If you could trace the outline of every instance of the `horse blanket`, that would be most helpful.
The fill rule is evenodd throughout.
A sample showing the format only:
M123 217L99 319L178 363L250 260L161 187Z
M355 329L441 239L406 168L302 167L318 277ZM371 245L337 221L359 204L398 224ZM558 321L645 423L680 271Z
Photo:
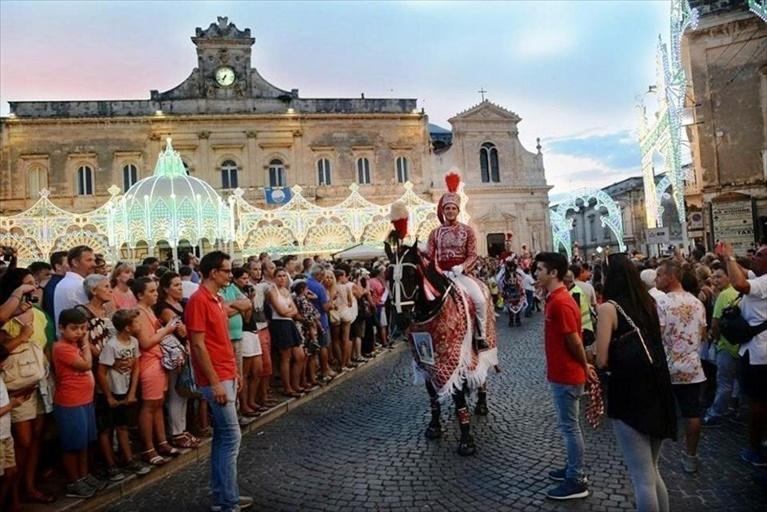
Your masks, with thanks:
M451 396L454 391L460 391L465 382L472 391L485 383L488 370L498 364L494 309L488 288L480 282L482 291L488 305L486 321L486 341L489 348L477 353L473 341L476 320L474 305L467 293L453 280L451 285L442 297L442 306L434 316L421 323L412 322L408 330L408 337L414 360L415 383L423 383L426 378L431 382L441 400ZM427 346L430 337L431 347Z

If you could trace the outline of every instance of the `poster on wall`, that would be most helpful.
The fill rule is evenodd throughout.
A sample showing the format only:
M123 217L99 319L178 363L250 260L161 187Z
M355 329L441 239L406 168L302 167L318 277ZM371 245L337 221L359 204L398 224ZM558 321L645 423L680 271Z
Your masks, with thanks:
M755 240L754 235L753 210L753 200L749 198L733 201L711 201L711 214L714 239L732 243L737 254L745 255L747 250L753 246Z

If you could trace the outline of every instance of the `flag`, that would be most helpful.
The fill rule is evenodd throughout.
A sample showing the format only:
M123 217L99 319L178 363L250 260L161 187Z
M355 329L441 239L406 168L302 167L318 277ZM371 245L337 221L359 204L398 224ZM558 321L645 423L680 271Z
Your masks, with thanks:
M274 205L283 205L287 203L292 197L292 192L290 188L286 187L265 187L264 189L265 199L266 203Z

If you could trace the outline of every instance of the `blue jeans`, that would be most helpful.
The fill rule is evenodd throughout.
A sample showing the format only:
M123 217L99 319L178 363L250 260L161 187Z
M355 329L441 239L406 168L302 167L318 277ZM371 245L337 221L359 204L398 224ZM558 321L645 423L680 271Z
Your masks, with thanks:
M213 433L211 453L211 487L214 505L218 505L225 511L233 509L239 504L239 493L237 473L237 464L241 435L235 404L236 394L236 380L226 380L221 383L226 390L227 400L226 404L222 405L215 401L210 385L199 389L208 403L213 417Z
M532 315L534 306L534 292L531 290L525 290L525 293L527 302L527 306L525 310L525 316L528 317Z
M716 377L716 384L717 386L714 401L707 412L707 416L718 418L725 416L728 412L734 389L737 385L736 377L739 359L734 357L728 351L719 349L716 355L716 364L717 368Z
M560 431L564 438L567 455L566 479L581 482L585 479L584 460L584 441L579 422L579 399L584 391L584 385L572 385L550 383Z
M622 421L615 419L613 425L617 439L633 484L637 511L642 512L669 512L669 501L667 489L658 469L658 460L660 455L662 440L657 438L652 438L639 432Z

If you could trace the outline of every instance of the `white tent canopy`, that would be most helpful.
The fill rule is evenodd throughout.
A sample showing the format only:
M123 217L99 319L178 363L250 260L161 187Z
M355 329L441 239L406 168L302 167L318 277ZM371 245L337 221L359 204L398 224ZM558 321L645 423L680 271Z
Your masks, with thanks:
M334 258L338 259L359 260L370 260L386 256L383 246L378 246L359 244L334 254Z

